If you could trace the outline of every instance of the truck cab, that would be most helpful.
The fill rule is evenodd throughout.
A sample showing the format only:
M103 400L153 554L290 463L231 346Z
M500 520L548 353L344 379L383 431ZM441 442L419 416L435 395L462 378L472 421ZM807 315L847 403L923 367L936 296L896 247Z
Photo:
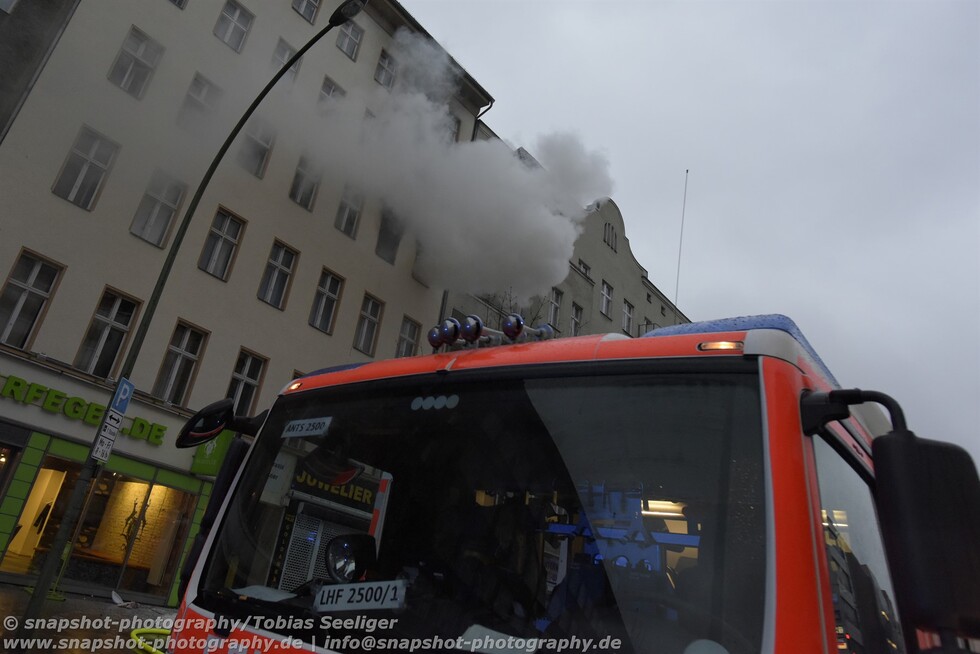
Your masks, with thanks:
M426 356L320 371L290 383L262 421L244 421L228 414L228 404L194 416L182 435L182 445L197 445L226 427L257 433L242 464L231 463L233 478L188 578L179 616L186 619L172 650L181 653L179 638L209 639L216 651L240 652L239 642L260 642L262 651L362 651L369 649L502 652L609 651L679 654L929 651L927 628L943 633L944 646L970 646L964 636L976 637L976 592L953 581L954 597L933 595L938 584L926 581L931 604L922 606L895 571L914 566L900 516L881 528L879 514L895 515L895 500L881 499L875 472L876 440L893 438L897 407L887 403L889 418L860 391L843 391L789 318L768 316L676 326L636 339L613 335L527 342L511 333L500 347L475 347L488 336L478 325L442 327L434 339L442 351ZM977 566L977 551L965 553L971 534L956 533L935 548L960 557L956 565ZM976 472L969 461L959 486L976 485ZM968 490L963 510L975 511L980 495ZM910 513L933 515L934 501Z

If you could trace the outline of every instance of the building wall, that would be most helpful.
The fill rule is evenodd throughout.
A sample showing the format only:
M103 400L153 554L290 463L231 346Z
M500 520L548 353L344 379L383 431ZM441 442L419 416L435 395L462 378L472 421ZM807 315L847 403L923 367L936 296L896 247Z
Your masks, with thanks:
M276 69L272 55L281 38L296 50L324 26L337 2L326 2L312 25L286 1L244 0L240 3L255 17L239 53L213 35L224 0L91 0L39 2L20 0L9 13L0 11L0 58L20 64L15 87L19 110L0 144L0 285L6 286L23 253L50 261L62 270L31 336L23 348L0 342L0 556L0 578L33 571L50 534L35 533L31 545L6 553L7 546L30 527L49 498L33 486L36 480L65 479L54 492L51 525L86 453L113 390L112 380L84 372L73 366L105 289L138 302L137 314L109 376L115 377L195 187L234 123ZM176 601L176 567L197 530L211 485L191 472L193 452L172 447L177 431L193 410L226 396L240 350L260 356L266 363L251 411L258 413L297 373L373 358L354 347L355 332L365 292L385 303L374 358L394 357L403 315L425 325L437 320L443 290L427 287L413 276L415 239L405 233L393 265L375 255L382 208L379 198L366 198L355 240L333 227L346 178L323 177L311 211L288 198L297 163L327 116L317 102L325 74L371 109L377 61L399 27L425 32L397 3L375 0L354 20L365 32L355 61L337 48L338 28L305 55L294 81L283 79L256 114L276 122L275 142L261 178L250 174L235 160L243 138L234 143L205 192L184 239L131 378L138 390L101 480L123 474L105 493L100 515L89 515L65 581L110 588L117 582L125 534L135 534L127 570L115 588ZM84 209L52 192L84 127L119 146L93 206ZM178 320L208 334L188 396L176 407L151 393ZM177 211L160 247L130 233L131 223L157 170L187 185ZM163 48L144 92L135 98L109 79L122 47L134 27ZM223 281L197 268L212 222L220 207L246 223L228 278ZM282 309L263 303L257 293L274 241L299 252ZM316 287L324 267L346 279L331 334L308 324ZM493 99L463 71L461 89L449 107L460 122L459 139L471 137L478 112ZM202 75L222 90L212 115L192 122L180 118L194 75ZM3 35L26 23L41 23L31 61L14 61L26 51L11 52ZM9 103L0 107L0 125L14 113ZM143 514L143 523L133 523L134 497Z
M650 281L646 270L635 259L626 236L624 218L613 200L604 197L587 207L580 235L576 241L566 278L554 288L562 293L557 324L552 324L560 336L572 336L572 304L582 307L582 320L579 334L625 333L631 336L639 336L659 327L689 322L688 318ZM519 312L528 324L539 325L549 322L549 297L544 296L523 300L511 296L505 291L479 297L453 291L449 295L447 315L459 318L471 314L478 315L490 327L498 329L501 319L511 312ZM613 293L608 315L601 311L601 293L603 280L612 285ZM632 328L627 331L623 327L624 299L633 305Z
M61 362L73 362L105 286L145 303L167 252L129 233L131 221L155 169L166 172L187 184L181 210L235 117L272 73L271 56L280 36L296 48L326 22L326 8L312 26L285 2L244 3L256 16L239 54L212 34L222 2L189 2L183 11L167 0L100 0L82 2L0 150L0 169L15 172L0 179L0 193L5 199L0 271L7 274L23 247L65 266L60 282L29 348ZM427 288L413 277L414 239L403 238L394 267L374 255L381 213L381 203L368 197L355 241L337 232L333 223L345 179L323 179L312 213L286 197L304 144L302 132L280 130L262 180L238 167L233 146L203 197L180 251L133 375L138 389L151 389L178 318L198 326L210 334L187 406L197 407L225 394L240 347L269 359L257 406L268 404L293 373L368 357L352 347L362 298L367 291L385 303L376 357L394 356L402 315L427 324L438 314L440 290ZM390 43L389 24L379 25L368 11L355 20L366 31L357 60L352 62L335 46L336 30L306 56L288 93L271 96L259 113L307 118L314 111L324 73L350 91L361 86L376 87L374 72L381 49ZM119 150L92 211L83 210L50 192L83 125L118 143ZM162 44L164 51L142 98L135 99L106 78L132 25ZM199 270L197 264L213 216L220 205L246 221L246 229L227 282ZM200 73L223 88L221 116L207 130L181 129L175 124L193 74ZM283 311L264 303L256 296L272 244L277 239L300 252ZM323 266L346 278L335 330L329 336L307 324L315 289ZM462 99L453 103L464 136L472 132L477 107Z

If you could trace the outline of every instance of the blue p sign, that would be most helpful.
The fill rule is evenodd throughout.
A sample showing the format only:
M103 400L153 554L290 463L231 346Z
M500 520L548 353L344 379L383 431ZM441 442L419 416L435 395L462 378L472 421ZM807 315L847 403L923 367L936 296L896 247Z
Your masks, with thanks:
M129 402L133 395L135 388L134 384L125 378L120 379L110 407L121 414L125 414L128 407Z

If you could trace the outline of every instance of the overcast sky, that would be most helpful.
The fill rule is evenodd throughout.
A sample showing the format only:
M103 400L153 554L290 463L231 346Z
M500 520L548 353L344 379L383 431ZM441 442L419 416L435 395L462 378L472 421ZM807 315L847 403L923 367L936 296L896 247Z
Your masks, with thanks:
M843 385L884 391L903 404L911 428L921 436L960 442L980 462L980 113L980 2L657 2L650 0L402 0L403 5L497 101L484 119L505 141L531 149L542 135L570 131L609 160L614 199L623 212L632 250L658 287L693 320L762 313L785 313L796 321ZM686 168L690 169L678 285L678 255Z

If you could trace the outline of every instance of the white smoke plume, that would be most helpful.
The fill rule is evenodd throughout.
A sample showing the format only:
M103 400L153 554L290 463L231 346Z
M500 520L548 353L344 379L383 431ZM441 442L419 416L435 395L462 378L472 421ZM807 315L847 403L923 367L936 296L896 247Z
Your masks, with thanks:
M370 96L354 93L324 102L327 115L314 152L327 175L357 185L365 195L379 197L405 225L406 237L415 236L421 247L415 270L431 285L476 293L507 291L522 299L544 292L565 278L585 206L597 198L610 195L612 187L607 161L601 155L588 152L577 138L567 133L542 137L533 153L543 167L525 165L510 147L501 141L469 141L466 133L458 143L450 142L451 121L448 104L458 82L448 56L432 43L403 29L396 33L392 54L397 64L397 84L390 92L379 85ZM374 116L365 117L365 106Z

